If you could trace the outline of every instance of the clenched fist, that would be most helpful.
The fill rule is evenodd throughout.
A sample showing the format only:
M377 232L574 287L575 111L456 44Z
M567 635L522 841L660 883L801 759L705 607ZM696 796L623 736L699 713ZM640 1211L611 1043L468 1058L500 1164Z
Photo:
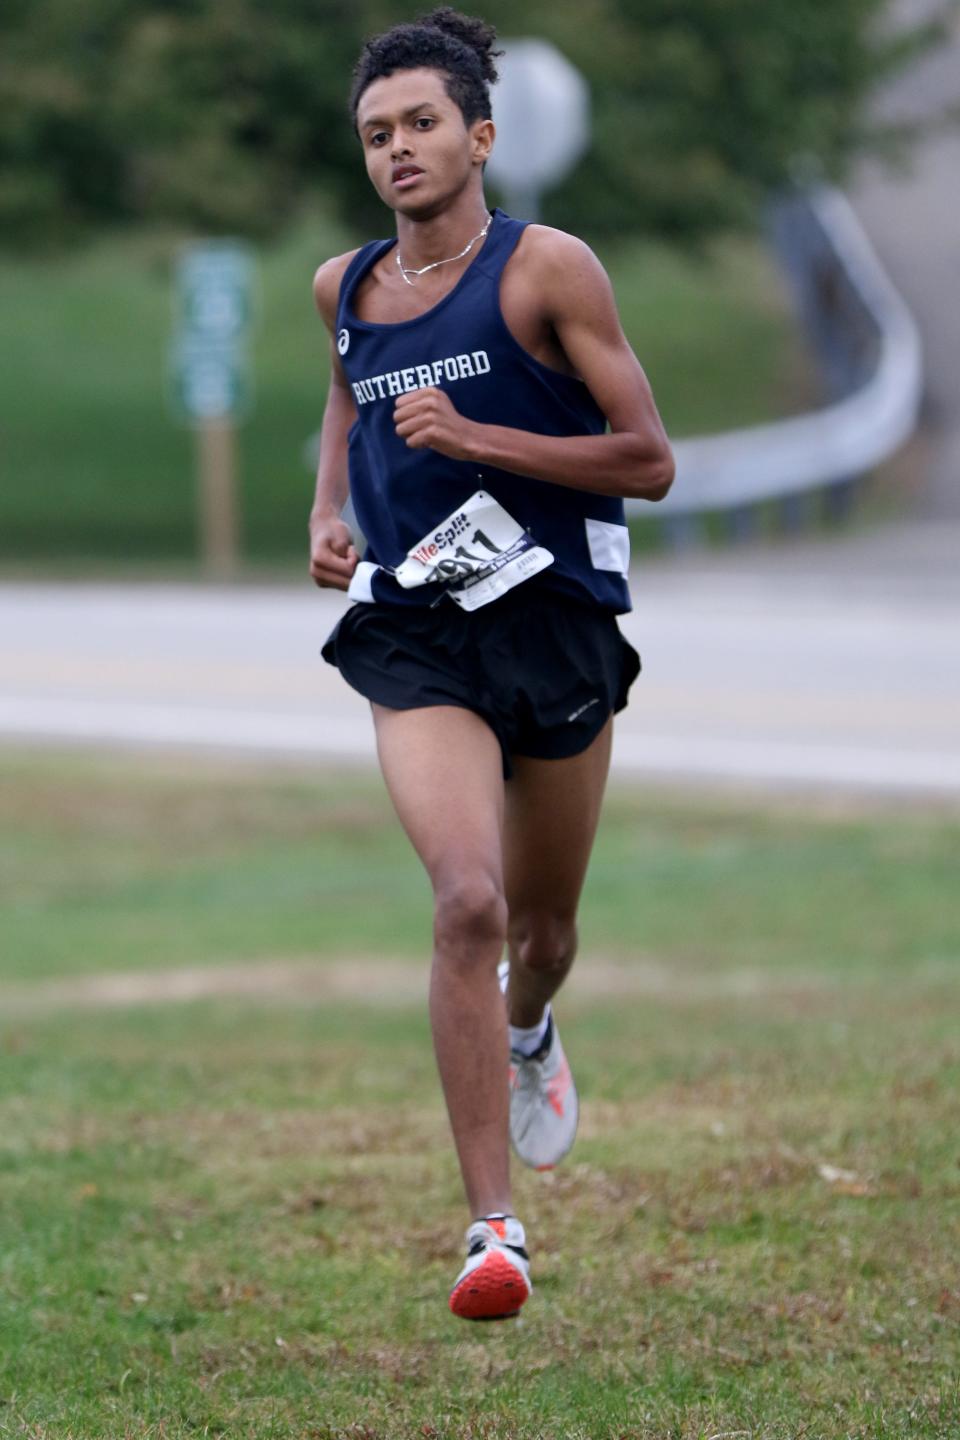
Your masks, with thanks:
M412 449L431 448L451 458L461 460L470 458L467 441L474 423L464 418L455 408L446 392L436 387L426 387L400 395L396 401L394 415L395 431Z
M349 528L338 516L330 514L311 514L309 525L310 541L310 573L317 586L347 590L359 560Z

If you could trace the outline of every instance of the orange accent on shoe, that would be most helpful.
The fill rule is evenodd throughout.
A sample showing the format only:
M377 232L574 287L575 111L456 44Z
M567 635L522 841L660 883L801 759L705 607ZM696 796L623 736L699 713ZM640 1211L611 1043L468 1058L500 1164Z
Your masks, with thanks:
M488 1320L514 1318L528 1297L529 1290L517 1268L500 1252L492 1250L481 1264L454 1288L449 1301L451 1311L460 1318L471 1320Z
M570 1068L565 1061L561 1069L547 1087L547 1096L549 1104L556 1114L562 1118L564 1113L564 1100L572 1085L572 1078Z
M551 1171L556 1168L555 1164L551 1163L549 1164L545 1164L533 1167L538 1173L543 1173Z
M506 1225L504 1219L486 1218L486 1222L502 1242L506 1240Z

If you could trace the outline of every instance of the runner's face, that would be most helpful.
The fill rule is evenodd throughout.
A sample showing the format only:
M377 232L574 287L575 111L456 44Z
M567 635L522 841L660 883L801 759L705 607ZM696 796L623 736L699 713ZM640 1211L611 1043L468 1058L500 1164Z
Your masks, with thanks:
M357 125L363 147L367 172L379 195L391 209L415 217L428 217L444 209L446 204L464 189L476 169L478 173L493 141L492 122L479 120L468 129L458 105L447 94L442 73L429 69L399 71L372 83L361 95L357 113Z

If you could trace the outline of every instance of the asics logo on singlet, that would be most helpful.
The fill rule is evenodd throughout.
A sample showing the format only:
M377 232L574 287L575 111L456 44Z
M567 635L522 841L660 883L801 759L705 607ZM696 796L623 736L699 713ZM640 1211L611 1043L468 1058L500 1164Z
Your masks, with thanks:
M350 336L348 330L345 328L340 330L337 337L337 349L340 356L344 356L348 351L350 343Z
M421 388L437 386L444 380L451 382L473 378L489 373L492 367L486 350L477 350L378 375L352 383L352 389L358 405L384 400Z

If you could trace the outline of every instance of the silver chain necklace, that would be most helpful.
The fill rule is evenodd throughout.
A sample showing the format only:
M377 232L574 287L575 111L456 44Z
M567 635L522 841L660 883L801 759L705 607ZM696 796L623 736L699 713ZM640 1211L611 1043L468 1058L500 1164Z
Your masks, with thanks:
M396 263L405 282L414 288L414 282L408 277L413 276L418 277L441 265L454 262L466 256L475 244L487 234L493 217L491 213L482 230L455 256L433 262L419 269L403 266L398 248L396 256Z

